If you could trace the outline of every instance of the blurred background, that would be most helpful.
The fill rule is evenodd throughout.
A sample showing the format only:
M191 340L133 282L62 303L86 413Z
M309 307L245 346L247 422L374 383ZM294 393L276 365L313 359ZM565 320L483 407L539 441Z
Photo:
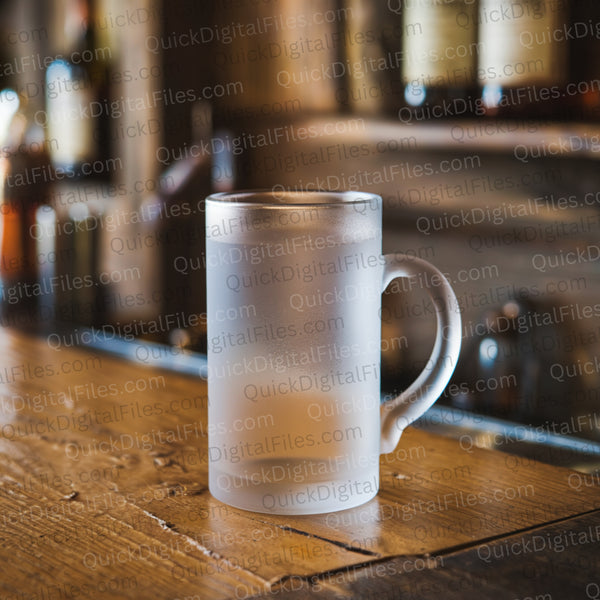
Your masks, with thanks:
M0 7L0 265L2 326L23 328L47 337L49 345L85 344L110 350L120 341L157 343L156 355L177 369L178 358L201 356L206 352L203 200L209 192L245 188L360 190L380 193L384 200L384 251L424 257L446 273L456 290L463 320L463 353L451 384L422 426L460 432L481 422L525 425L549 446L533 455L546 461L589 469L598 459L600 375L600 175L600 3L593 0L229 0L214 2L130 0L1 0ZM383 300L383 392L402 390L426 364L434 334L431 309L417 281L393 285ZM534 451L520 439L517 450L525 455Z

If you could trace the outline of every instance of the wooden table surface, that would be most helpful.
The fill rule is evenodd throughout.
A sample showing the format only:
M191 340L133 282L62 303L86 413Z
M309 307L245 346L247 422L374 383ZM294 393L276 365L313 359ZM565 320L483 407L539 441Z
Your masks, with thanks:
M212 498L207 487L206 384L199 378L145 367L98 352L56 343L56 339L39 338L0 328L0 600L42 600L80 598L247 598L255 596L301 598L443 598L600 598L600 478L488 450L473 448L415 429L408 429L395 452L381 458L381 490L376 498L360 507L326 515L283 518L233 509Z

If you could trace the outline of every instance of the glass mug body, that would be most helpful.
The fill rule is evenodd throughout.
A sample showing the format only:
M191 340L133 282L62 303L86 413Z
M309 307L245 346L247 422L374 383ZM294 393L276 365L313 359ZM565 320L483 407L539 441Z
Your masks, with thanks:
M337 511L363 504L375 496L379 487L379 456L381 452L382 406L380 402L381 295L385 286L386 257L382 256L381 197L358 192L289 192L257 191L216 194L206 200L206 238L209 424L209 490L214 497L230 505L251 511L279 514L307 514ZM410 421L395 419L390 427L400 430Z

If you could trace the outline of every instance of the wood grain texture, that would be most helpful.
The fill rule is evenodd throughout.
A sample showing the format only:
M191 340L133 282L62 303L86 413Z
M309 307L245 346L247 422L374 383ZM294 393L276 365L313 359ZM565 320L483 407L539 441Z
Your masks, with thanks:
M207 488L208 461L205 381L196 378L150 369L77 348L52 349L46 340L0 329L0 461L0 599L46 598L75 596L99 598L210 598L249 597L266 591L288 593L294 585L305 592L310 581L320 581L321 593L348 594L348 590L323 573L342 573L351 582L350 573L369 572L370 581L386 582L395 564L425 564L429 570L450 553L549 522L600 509L600 484L577 485L579 475L569 470L526 461L521 464L503 453L474 448L467 453L457 442L410 428L394 453L381 458L381 490L377 497L363 506L333 514L304 517L283 517L252 513L229 507L212 498Z
M437 600L441 597L449 600L512 599L529 599L544 600L597 598L600 590L600 511L592 512L542 527L529 528L524 531L480 544L476 548L440 554L433 559L415 556L398 557L343 570L329 571L309 581L290 579L282 584L277 597L288 600L360 598L366 600ZM272 597L265 594L255 598Z

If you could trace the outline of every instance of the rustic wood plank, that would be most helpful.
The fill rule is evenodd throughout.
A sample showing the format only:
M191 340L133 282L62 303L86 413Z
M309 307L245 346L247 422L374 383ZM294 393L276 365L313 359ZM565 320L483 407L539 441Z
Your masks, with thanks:
M419 556L404 556L343 570L331 571L309 580L291 579L283 583L276 597L291 600L359 598L385 600L437 600L441 597L450 600L477 600L484 598L491 600L520 599L550 600L568 598L597 598L600 590L600 510L539 528L531 528L513 535L487 541L474 548L431 557ZM260 594L256 599L268 597Z
M171 598L174 584L181 594L196 595L200 598L228 598L235 595L237 589L258 591L265 588L263 581L245 569L181 534L149 513L119 497L111 508L100 509L79 498L50 494L46 497L9 485L4 480L0 490L1 531L0 536L0 563L4 566L0 581L3 598L18 597L25 590L29 597L50 598L55 589L71 590L71 595L83 594L96 598L125 598L138 597Z
M448 548L503 534L535 524L582 513L599 507L600 481L590 487L575 485L581 476L569 470L530 461L517 471L506 469L506 454L477 448L468 453L461 451L456 441L410 429L404 435L392 461L392 455L381 457L381 490L377 497L362 507L329 515L319 515L311 518L311 532L374 552L378 556L433 554ZM303 527L304 518L286 516L285 523L299 529ZM437 480L442 468L452 475L446 482Z

